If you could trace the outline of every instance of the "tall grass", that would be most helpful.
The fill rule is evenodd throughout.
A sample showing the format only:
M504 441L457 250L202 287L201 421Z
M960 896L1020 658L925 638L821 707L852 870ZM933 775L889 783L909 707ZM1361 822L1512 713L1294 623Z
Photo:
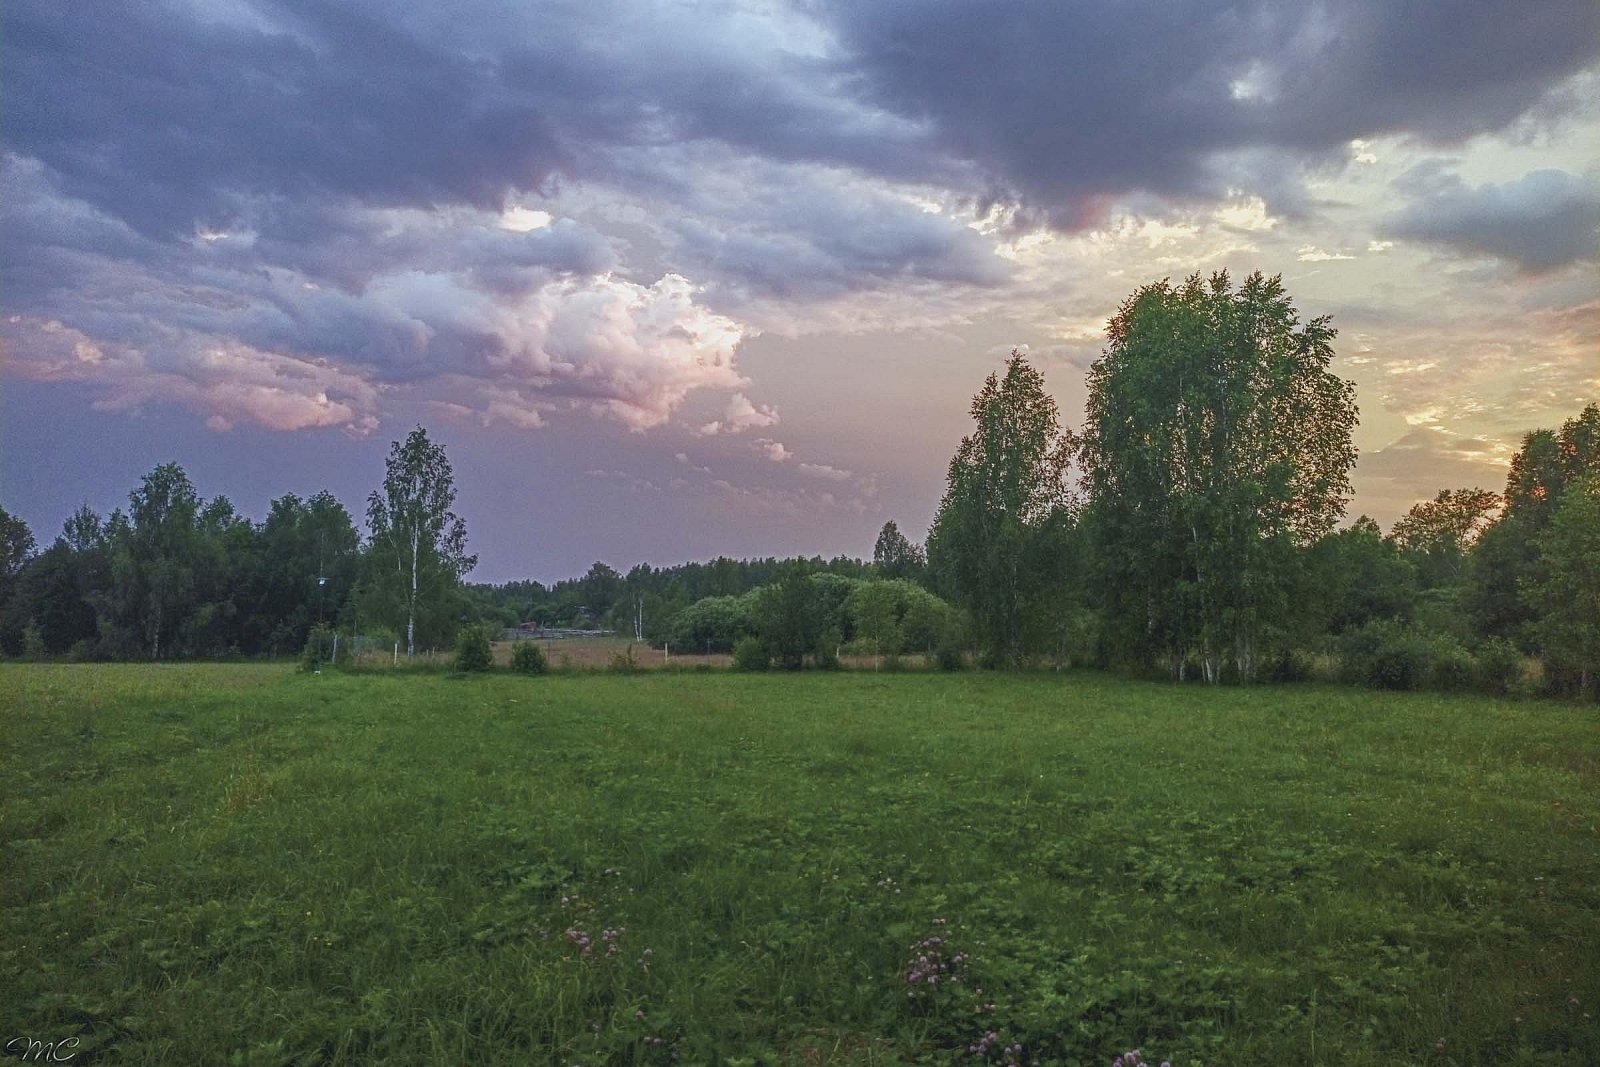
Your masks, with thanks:
M1552 703L1366 692L1319 686L1216 691L1076 676L687 674L550 676L306 675L271 666L7 666L0 669L1 1038L79 1039L77 1063L877 1063L1005 1061L1105 1064L1127 1048L1178 1064L1600 1063L1600 734L1591 711Z

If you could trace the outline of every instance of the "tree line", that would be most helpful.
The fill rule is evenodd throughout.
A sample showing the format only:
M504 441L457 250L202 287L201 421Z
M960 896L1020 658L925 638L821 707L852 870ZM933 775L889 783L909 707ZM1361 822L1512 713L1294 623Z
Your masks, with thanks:
M365 537L343 505L325 490L306 498L290 493L272 501L260 524L240 515L226 497L202 500L182 466L170 462L154 468L129 495L128 505L102 517L85 505L68 518L55 541L41 551L26 523L0 510L0 651L13 655L83 659L162 659L300 653L318 628L391 638L408 649L449 645L474 609L460 582L476 558L467 554L465 525L450 511L455 497L453 472L443 450L420 427L390 449L384 483L369 496Z
M1109 324L1103 356L1091 366L1084 425L1065 427L1039 373L1020 352L986 380L970 405L974 429L958 446L924 547L886 523L869 561L847 558L729 560L618 571L599 561L584 576L555 583L464 584L471 565L448 458L420 427L390 450L383 484L369 496L364 535L331 494L280 497L260 524L241 517L226 498L203 501L175 463L157 467L110 517L81 508L42 552L24 524L0 511L0 649L11 655L128 658L290 654L334 630L418 648L449 646L463 625L599 628L686 652L732 652L740 666L833 666L842 651L890 658L917 652L945 667L1094 666L1217 683L1299 679L1319 670L1373 685L1506 688L1531 684L1522 669L1531 658L1547 691L1593 693L1600 670L1600 407L1590 404L1559 428L1530 431L1512 461L1503 494L1476 487L1444 489L1384 531L1366 515L1342 528L1356 456L1354 386L1330 371L1336 332L1326 317L1302 322L1279 278L1253 274L1237 285L1226 272L1146 285L1127 298Z
M1335 331L1325 317L1302 323L1279 279L1253 274L1237 287L1225 272L1141 287L1109 323L1107 348L1090 370L1085 423L1077 434L1064 427L1037 371L1019 353L986 382L971 406L975 427L956 452L926 547L930 586L967 612L980 659L996 668L1040 661L1087 663L1212 682L1299 679L1324 662L1350 680L1397 688L1478 686L1501 690L1523 682L1522 658L1537 657L1546 690L1592 694L1600 667L1600 408L1591 403L1559 429L1530 431L1513 459L1503 495L1477 487L1448 489L1410 509L1386 535L1365 515L1341 530L1356 455L1354 387L1329 371Z

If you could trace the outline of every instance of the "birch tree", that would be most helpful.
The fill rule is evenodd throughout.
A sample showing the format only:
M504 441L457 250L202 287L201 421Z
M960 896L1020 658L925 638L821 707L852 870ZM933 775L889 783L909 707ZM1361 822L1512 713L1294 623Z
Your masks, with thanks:
M1166 281L1143 287L1126 301L1108 326L1108 347L1091 369L1082 455L1093 523L1114 611L1180 674L1186 657L1197 654L1208 682L1218 681L1224 659L1232 658L1241 681L1250 681L1264 630L1291 613L1286 581L1296 551L1331 529L1343 512L1356 453L1350 436L1357 417L1353 385L1328 371L1335 331L1324 316L1301 324L1280 279L1252 273L1236 291L1226 271L1203 280L1197 273L1176 288Z
M466 527L451 510L455 499L453 471L442 446L432 443L420 425L403 442L394 442L389 453L383 487L369 496L367 515L371 549L380 558L380 570L392 584L405 613L407 655L415 655L416 617L429 598L454 588L476 562L476 556L466 554Z
M970 407L976 430L961 443L949 466L947 489L930 531L927 554L929 568L942 591L971 612L986 662L994 666L1010 666L1026 658L1026 616L1040 598L1055 595L1060 591L1042 587L1032 565L1042 530L1069 502L1066 479L1074 444L1060 425L1057 405L1044 389L1043 378L1018 351L1012 353L1003 376L991 374Z

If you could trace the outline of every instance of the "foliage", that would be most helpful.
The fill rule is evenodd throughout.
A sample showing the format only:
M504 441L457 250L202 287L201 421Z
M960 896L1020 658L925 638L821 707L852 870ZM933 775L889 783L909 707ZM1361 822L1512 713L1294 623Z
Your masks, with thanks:
M669 640L671 645L681 651L698 653L729 652L740 637L754 634L753 616L756 599L752 592L741 596L718 596L704 598L678 612L672 619Z
M460 629L457 636L453 666L455 670L463 672L477 672L488 671L493 665L492 649L486 630L480 625L470 625Z
M1600 472L1578 478L1567 487L1545 533L1537 540L1544 571L1528 581L1527 596L1541 613L1536 627L1551 666L1573 676L1578 693L1589 695L1600 672Z
M304 671L315 671L331 661L334 648L334 635L332 629L324 624L317 624L310 629L299 656L299 668Z
M734 644L732 652L733 668L738 671L767 671L771 666L772 657L763 642L755 636L746 636L741 638Z
M1525 666L1523 654L1512 642L1503 638L1491 638L1482 643L1476 651L1475 657L1478 665L1478 687L1481 691L1495 695L1509 695L1518 691L1525 677Z
M941 638L935 648L934 657L935 665L942 671L952 672L964 670L967 666L965 650L959 640L951 633Z
M1074 441L1060 426L1057 405L1044 389L1043 379L1020 352L1012 352L1003 376L991 374L970 405L975 431L963 439L949 466L946 491L930 530L927 555L935 587L969 612L985 661L997 666L1020 664L1033 650L1028 643L1029 614L1057 591L1031 574L1029 564L1048 525L1068 506L1067 475Z
M382 489L372 493L368 499L367 522L375 566L373 577L394 613L389 621L405 620L407 655L415 655L417 616L457 588L463 575L475 565L477 557L466 554L466 525L450 510L455 500L454 473L442 447L431 442L420 425L403 442L392 442Z
M1429 664L1428 687L1438 691L1464 691L1479 685L1481 680L1479 667L1473 655L1454 638L1441 635L1435 637L1429 646Z
M1341 675L1346 681L1385 689L1402 690L1418 688L1427 677L1428 647L1425 639L1409 626L1389 620L1376 620L1347 634L1341 644Z
M759 589L754 600L753 621L762 645L777 667L789 670L802 669L807 655L815 648L817 635L827 624L817 584L813 583L804 565L796 563L786 568L777 582Z
M1376 522L1363 514L1349 527L1321 537L1308 552L1304 598L1313 632L1339 634L1377 619L1408 620L1418 597L1416 566L1393 542L1384 538Z
M1453 636L1390 620L1377 620L1345 635L1340 644L1340 677L1347 682L1394 690L1432 689L1439 691L1462 691L1475 688L1491 688L1499 682L1489 680L1475 656Z
M608 668L611 672L625 674L635 672L640 668L634 654L633 644L631 642L626 648L613 653Z
M882 527L874 546L873 559L874 571L879 578L919 581L923 578L927 563L924 551L905 537L892 519Z
M836 628L829 627L818 634L812 653L812 666L821 670L839 670L841 666L838 651L844 642L841 632Z
M1534 592L1547 577L1540 544L1550 528L1568 486L1587 475L1600 475L1600 404L1590 404L1556 431L1542 429L1529 432L1510 464L1501 517L1480 537L1469 568L1471 608L1480 633L1512 639L1529 650L1539 650L1545 638L1536 622L1540 609Z
M1125 641L1136 642L1146 658L1181 665L1191 652L1198 654L1208 681L1220 680L1222 659L1231 657L1242 681L1254 677L1256 652L1296 611L1288 596L1298 556L1295 550L1328 532L1343 513L1355 452L1350 433L1357 419L1352 384L1328 372L1335 332L1324 316L1302 324L1279 279L1252 273L1236 291L1226 271L1204 280L1196 273L1177 288L1165 281L1140 288L1109 323L1106 354L1091 367L1082 453L1096 550L1105 579L1104 602Z
M1388 538L1404 551L1422 560L1422 572L1431 585L1460 579L1468 551L1501 506L1501 499L1497 494L1478 488L1439 491L1434 500L1415 504L1393 527Z
M513 644L510 666L514 672L524 674L544 674L549 672L549 661L542 649L536 643L529 641L518 641Z

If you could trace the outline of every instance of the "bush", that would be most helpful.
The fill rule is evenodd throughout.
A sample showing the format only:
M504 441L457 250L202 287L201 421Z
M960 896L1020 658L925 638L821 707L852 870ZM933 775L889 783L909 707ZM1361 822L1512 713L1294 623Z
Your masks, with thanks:
M1367 683L1378 688L1397 690L1417 689L1425 677L1428 663L1428 650L1426 644L1410 633L1402 633L1391 639L1383 642L1375 649L1367 668Z
M481 625L462 627L458 634L455 657L453 665L456 670L464 672L478 672L490 670L492 664L492 652L487 633Z
M315 671L328 661L332 650L333 632L326 624L317 624L311 628L299 659L300 669L306 671Z
M1523 654L1512 642L1503 638L1493 638L1480 645L1477 651L1477 685L1482 691L1497 695L1508 695L1520 689L1525 677L1525 664Z
M511 669L517 673L528 674L546 674L550 668L549 662L542 649L533 641L519 641L514 644L511 659Z
M1313 664L1310 656L1301 650L1284 648L1277 651L1269 660L1266 666L1266 675L1269 680L1276 683L1298 683L1310 681L1313 676Z
M1473 688L1477 681L1478 666L1473 656L1453 638L1438 635L1430 642L1429 653L1428 684L1430 688L1445 691L1463 691Z
M1375 620L1346 635L1341 648L1341 678L1348 682L1386 689L1407 690L1418 688L1427 680L1429 650L1427 642L1408 627L1390 620Z
M823 631L816 640L812 656L812 663L815 668L825 670L840 670L838 650L843 641L839 629L830 628Z
M962 671L967 665L965 655L958 641L946 639L939 642L936 648L934 657L936 665L940 670L949 671Z
M733 666L735 670L746 671L765 671L771 667L771 658L765 646L758 638L747 636L738 640L733 646Z
M1482 668L1475 657L1453 636L1387 620L1376 620L1344 636L1340 650L1340 678L1347 682L1394 690L1432 689L1446 691L1463 691L1483 684ZM1504 675L1504 666L1496 668Z
M614 652L610 658L609 670L614 673L632 673L638 670L639 666L634 657L632 642L625 650Z

